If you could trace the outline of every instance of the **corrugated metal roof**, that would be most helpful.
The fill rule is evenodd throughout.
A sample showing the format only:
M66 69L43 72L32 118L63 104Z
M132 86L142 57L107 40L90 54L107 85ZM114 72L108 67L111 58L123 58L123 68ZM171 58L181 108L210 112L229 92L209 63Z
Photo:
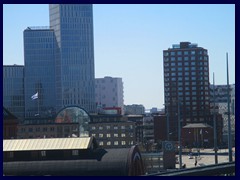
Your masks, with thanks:
M80 138L56 138L36 139L19 139L3 140L3 151L27 151L42 150L46 150L71 149L87 149L91 147L93 137L82 137Z

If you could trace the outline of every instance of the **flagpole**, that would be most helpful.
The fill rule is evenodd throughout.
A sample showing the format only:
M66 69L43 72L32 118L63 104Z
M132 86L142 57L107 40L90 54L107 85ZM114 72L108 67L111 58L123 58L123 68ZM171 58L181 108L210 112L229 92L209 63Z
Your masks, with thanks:
M37 99L38 99L38 117L39 115L39 95ZM38 93L38 92L37 91L37 93Z

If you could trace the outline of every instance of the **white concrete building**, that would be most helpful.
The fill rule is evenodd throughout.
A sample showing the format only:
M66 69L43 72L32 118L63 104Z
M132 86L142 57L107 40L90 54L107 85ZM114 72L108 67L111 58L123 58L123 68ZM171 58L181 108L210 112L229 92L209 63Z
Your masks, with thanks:
M122 78L105 77L103 78L95 78L95 94L96 102L98 106L98 108L117 107L121 107L122 111L122 113L123 115L124 99L123 83Z
M133 104L131 105L126 105L124 106L125 112L125 114L137 115L141 115L145 114L145 107L143 105L139 104Z

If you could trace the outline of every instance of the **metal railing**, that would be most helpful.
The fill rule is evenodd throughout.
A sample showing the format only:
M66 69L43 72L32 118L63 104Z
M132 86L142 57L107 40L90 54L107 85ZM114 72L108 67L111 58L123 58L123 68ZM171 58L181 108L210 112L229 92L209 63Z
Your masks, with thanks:
M186 169L176 170L173 171L173 170L165 172L149 174L144 176L235 176L235 162L229 162L227 163L223 163L215 165L209 165L198 167Z

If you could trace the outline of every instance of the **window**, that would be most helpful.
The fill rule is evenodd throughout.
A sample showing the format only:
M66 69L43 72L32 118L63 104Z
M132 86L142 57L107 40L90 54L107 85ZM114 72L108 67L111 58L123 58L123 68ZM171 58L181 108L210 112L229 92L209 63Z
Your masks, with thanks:
M170 59L168 57L164 57L164 61L166 62Z
M164 52L164 56L168 56L169 55L168 52Z
M176 55L175 54L174 50L173 52L170 52L171 57L172 56Z
M178 61L182 61L182 57L178 57L177 59Z
M191 54L194 55L195 55L195 51L191 51Z
M123 133L122 132L121 137L126 137L126 135L127 134Z
M190 59L188 57L184 57L184 61L188 61Z
M111 141L108 141L107 144L108 146L111 145Z
M14 152L9 152L9 158L13 158L14 156Z
M111 134L108 133L107 136L108 138L111 137Z
M175 61L175 57L171 57L171 61Z
M79 151L77 150L72 150L72 155L74 156L78 156L79 155Z
M125 129L125 126L121 126L121 129Z
M115 132L114 137L118 137L118 133L117 135Z
M184 51L184 55L188 55L188 51Z
M182 51L178 51L177 54L178 55L182 55Z
M122 141L122 145L125 145L127 143L124 141Z
M99 134L99 137L102 138L103 136L103 134Z
M99 130L103 130L103 127L101 126L99 126Z
M108 129L112 128L108 125L108 126L105 127Z
M93 137L96 137L96 134L92 134Z
M114 145L118 145L118 141L114 141Z
M94 126L92 126L92 130L95 130L97 128Z
M114 130L117 130L118 128L118 126L114 126Z
M103 141L99 141L99 145L102 146L103 146Z
M41 155L42 157L46 157L46 151L41 151Z

